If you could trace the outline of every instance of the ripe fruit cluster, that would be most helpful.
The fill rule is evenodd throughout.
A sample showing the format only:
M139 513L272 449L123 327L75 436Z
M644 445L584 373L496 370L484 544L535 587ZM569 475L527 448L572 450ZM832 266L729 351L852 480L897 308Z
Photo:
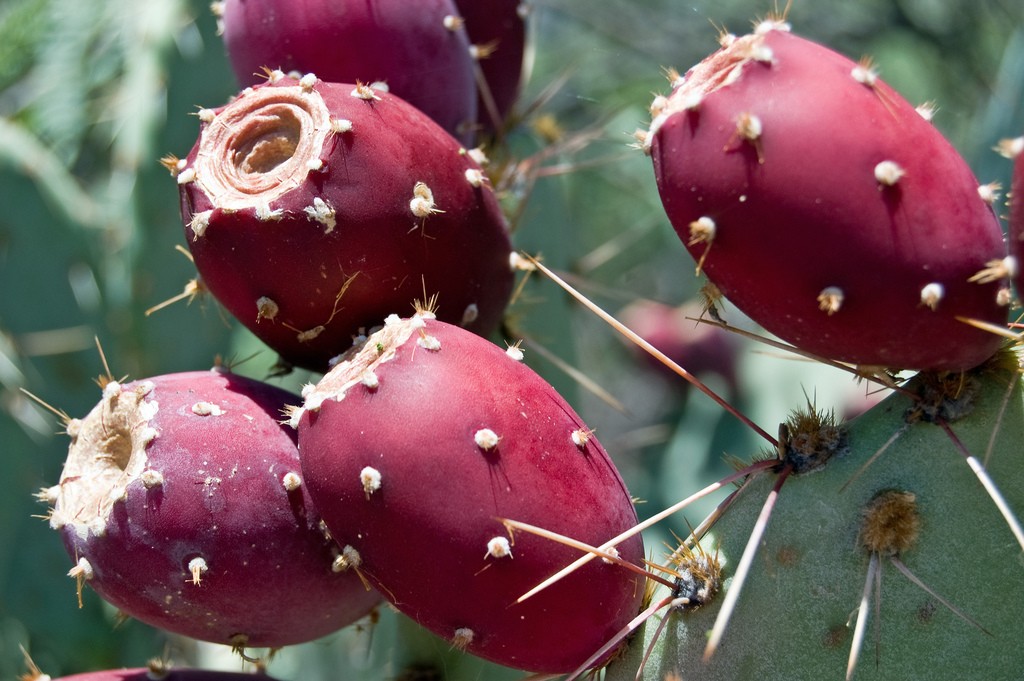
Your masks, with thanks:
M710 618L734 605L783 483L850 457L849 431L812 407L783 424L771 455L715 485L744 480L772 488L737 567L727 561L739 532L724 542L726 557L698 543L720 512L672 552L663 577L646 558L633 500L607 451L571 406L524 363L519 345L503 348L488 338L503 322L519 258L477 140L500 140L521 82L525 35L523 2L430 0L347 1L228 0L216 4L227 50L243 88L228 104L199 111L199 137L186 157L164 159L177 184L184 235L204 289L279 356L282 371L298 366L319 375L298 394L218 368L103 383L101 400L87 416L65 423L71 444L60 482L41 493L73 564L69 574L127 615L175 634L232 646L274 648L313 640L366 617L382 600L459 649L516 669L575 677L611 661L641 622L663 608L668 616ZM1004 325L1024 248L1024 156L1019 139L1005 145L1016 159L1007 243L990 197L927 117L882 81L874 68L792 34L783 20L761 22L749 36L723 36L721 48L683 75L672 74L672 93L653 100L651 126L636 137L649 155L667 218L714 289L797 351L893 381L899 370L920 370L942 387L964 378L998 352L1005 339L984 329ZM680 321L710 311L704 310L627 307L627 321L693 370L717 373L736 396L733 337L682 336ZM919 423L944 427L971 411L974 394L943 394L935 405L922 397L884 424L898 427L882 450ZM873 571L916 547L920 535L914 472L884 499L900 501L914 533L881 542L860 533ZM665 678L722 637L719 620L695 633L683 632L652 669ZM82 681L131 681L157 672L135 669L67 677ZM227 681L236 675L163 669L161 679ZM662 626L640 662L632 651L627 676L640 678ZM751 514L742 502L720 526L731 528ZM778 553L780 573L798 558ZM971 403L954 416L946 403Z
M499 133L518 90L526 36L521 3L493 2L461 18L451 0L421 2L412 13L407 2L228 2L217 6L229 56L245 86L230 103L199 112L200 134L187 157L164 159L178 186L185 237L204 289L279 355L283 364L326 374L300 396L223 369L162 375L132 382L104 381L102 398L86 418L66 421L71 444L60 482L42 493L74 565L69 574L127 615L175 634L232 646L276 648L315 639L364 618L383 598L457 647L520 669L557 673L574 669L635 615L644 590L642 577L609 562L597 563L525 604L516 597L575 557L575 550L531 536L515 537L501 519L514 517L597 543L636 524L632 499L608 454L564 399L526 365L518 345L504 350L486 338L500 323L512 290L515 262L507 223L483 166L484 156L463 142ZM617 561L640 565L645 555L639 536L620 547ZM94 678L135 678L136 670ZM420 297L415 315L400 317ZM487 111L477 124L477 99ZM473 31L486 42L471 48Z

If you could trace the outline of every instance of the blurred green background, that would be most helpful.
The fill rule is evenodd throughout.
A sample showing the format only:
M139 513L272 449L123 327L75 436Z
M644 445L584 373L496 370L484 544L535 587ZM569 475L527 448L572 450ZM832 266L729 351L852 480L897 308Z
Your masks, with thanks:
M58 480L67 444L60 419L26 396L23 389L72 416L83 416L100 397L93 379L105 371L94 339L99 339L114 376L139 377L211 366L215 359L256 357L238 366L238 372L264 378L275 358L210 300L181 301L147 317L146 310L179 293L196 272L175 246L183 244L175 183L157 161L167 152L184 156L198 135L197 108L222 104L237 90L207 3L193 0L0 0L0 446L7 492L0 494L0 678L11 679L25 671L20 646L51 676L105 667L138 665L167 651L179 662L239 668L239 660L216 648L171 639L135 621L123 622L89 590L79 610L68 558L32 494ZM532 17L533 71L522 101L527 105L561 77L566 80L513 134L510 147L522 158L585 130L595 132L585 149L553 154L524 204L509 196L509 210L516 209L516 246L538 253L612 312L642 297L676 305L695 297L700 283L660 207L648 158L629 148L635 128L646 126L651 96L667 91L664 68L684 70L715 49L719 27L740 33L775 7L750 0L535 0ZM937 102L936 124L965 155L982 182L1009 184L1010 163L991 150L1001 138L1024 135L1024 6L1017 0L797 0L788 12L795 30L853 58L872 54L886 80L913 102ZM762 445L711 402L651 369L598 320L570 302L550 283L533 276L510 313L516 332L527 335L527 359L575 405L617 460L645 515L719 477L723 452L747 458ZM737 359L738 387L731 398L769 431L809 394L825 409L854 407L865 388L816 366L743 344ZM389 616L375 632L353 631L283 653L270 670L282 679L395 678L393 642L413 635L409 624ZM545 350L573 365L621 404L616 408L545 359ZM495 678L481 662L448 660L450 674L465 667L469 677ZM311 377L301 374L273 380L293 389ZM426 639L415 644L441 656L447 645ZM711 385L728 390L727 382L710 375Z

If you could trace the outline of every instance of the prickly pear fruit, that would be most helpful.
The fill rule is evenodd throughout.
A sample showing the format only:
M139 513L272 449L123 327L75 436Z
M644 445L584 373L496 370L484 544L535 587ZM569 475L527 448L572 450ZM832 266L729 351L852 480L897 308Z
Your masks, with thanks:
M229 60L242 86L257 84L263 68L316 73L323 79L335 82L385 82L391 91L425 113L451 134L469 144L476 115L477 92L469 40L452 0L418 0L413 6L406 0L226 0L221 7L220 23Z
M60 531L75 566L70 573L128 615L159 628L198 639L237 646L277 647L318 638L362 617L380 600L353 575L332 570L337 555L303 482L294 432L279 421L286 406L297 402L297 396L271 385L218 370L163 375L125 384L112 381L104 387L102 400L84 419L68 421L71 444L59 485L43 492L53 505L49 524Z
M738 337L732 332L696 321L703 313L700 305L690 302L676 307L650 300L636 300L620 311L618 317L624 324L678 364L696 376L716 375L723 380L730 396L739 395L738 368L740 349ZM684 389L688 384L649 354L630 344L653 369L661 373Z
M109 670L82 673L59 678L53 681L275 681L270 677L264 674L257 674L191 669L179 669L155 670L148 668L129 668L131 669ZM49 681L49 677L44 674L37 677L27 681Z
M957 319L961 317L1004 323L1005 247L994 210L979 196L979 185L964 160L927 119L881 80L870 62L855 63L825 47L791 34L783 22L766 21L744 37L726 36L723 47L675 81L672 95L654 99L650 131L638 134L651 154L662 202L674 228L702 269L730 301L769 331L805 350L833 360L898 369L958 370L973 367L993 354L1001 340Z
M650 619L606 677L611 681L633 680L662 620L666 620L640 678L661 681L671 675L714 680L783 679L791 680L854 679L1019 678L1022 658L1018 643L1024 636L1020 607L1024 600L1021 545L971 469L981 461L1012 510L1024 509L1021 442L1024 437L1024 403L1013 357L1007 365L986 365L965 375L948 374L943 418L921 418L921 404L907 395L928 394L937 377L919 374L906 387L848 424L849 453L815 474L790 477L781 490L730 621L712 658L704 661L708 638L727 594L734 588L737 563L776 476L768 473L750 481L701 542L704 552L717 554L723 568L724 592L698 610L664 610ZM859 617L864 617L858 665L849 665ZM960 447L980 460L969 466ZM957 441L940 424L944 418Z
M527 43L527 17L530 11L530 4L525 0L456 0L455 4L463 20L472 46L471 53L479 64L479 72L487 87L480 87L477 105L477 114L482 128L492 133L504 123L520 93L527 66L524 62Z
M365 86L328 83L309 75L299 80L276 76L266 83L246 90L225 108L201 111L202 133L188 157L176 165L186 237L197 268L208 289L237 318L291 364L324 372L330 359L352 346L352 339L393 313L405 313L416 299L438 295L439 317L484 335L500 322L513 282L507 226L491 187L472 156L432 121L400 98Z
M1016 259L1015 284L1018 297L1024 294L1024 232L1024 136L1016 138L1003 142L1007 156L1014 160L1014 165L1009 198L1009 208L1008 241L1011 255Z
M584 662L612 634L636 614L643 591L643 577L614 564L595 560L565 579L518 604L517 598L580 556L580 551L528 534L511 535L500 519L516 520L599 545L637 522L631 498L609 456L567 403L546 382L519 361L522 352L515 347L506 352L483 339L422 312L409 319L391 318L383 329L352 350L316 386L306 389L304 407L294 413L305 480L344 556L401 611L458 647L502 665L539 672L565 672ZM639 564L644 555L637 537L619 546L621 559Z

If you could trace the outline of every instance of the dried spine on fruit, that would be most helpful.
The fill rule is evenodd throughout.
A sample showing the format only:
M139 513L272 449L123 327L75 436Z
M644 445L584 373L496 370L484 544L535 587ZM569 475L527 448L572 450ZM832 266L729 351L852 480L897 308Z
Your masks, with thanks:
M336 226L336 210L319 197L315 197L312 204L304 209L307 216L323 225L326 233L330 233Z
M343 572L352 569L358 569L362 564L362 558L359 552L355 548L350 545L346 545L342 549L341 553L336 557L332 565L333 572Z
M834 314L841 309L844 298L844 293L839 287L833 286L829 286L822 290L817 297L820 309L830 315Z

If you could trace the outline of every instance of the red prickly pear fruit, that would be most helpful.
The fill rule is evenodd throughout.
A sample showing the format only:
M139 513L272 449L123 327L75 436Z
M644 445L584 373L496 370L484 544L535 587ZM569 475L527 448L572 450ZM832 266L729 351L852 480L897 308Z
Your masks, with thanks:
M993 209L979 196L979 184L960 155L924 116L881 80L869 62L855 63L823 46L791 34L783 22L766 21L748 36L727 36L721 48L675 81L671 95L654 99L650 131L638 135L652 155L658 187L668 218L698 264L728 299L767 330L812 354L856 364L897 369L962 370L979 364L995 352L1002 340L959 320L958 316L1002 324L1005 318L1002 276L992 267L1006 256L1001 229Z
M494 662L531 671L557 673L575 669L637 613L644 590L644 579L621 566L596 560L519 604L520 596L580 556L579 551L534 534L509 535L500 518L528 523L598 546L637 523L632 500L609 456L567 403L545 381L519 361L522 353L516 346L506 352L486 340L422 313L407 319L392 318L360 347L353 348L317 385L304 390L304 408L294 411L305 480L344 556L402 612L459 647ZM637 535L617 546L622 559L641 564L643 544Z
M530 4L524 0L456 0L455 4L464 22L467 33L472 44L471 53L478 63L486 88L480 87L477 105L477 114L482 128L491 134L504 123L519 95L526 73L527 16L530 10Z
M470 144L476 115L477 92L469 40L452 0L331 0L225 0L220 11L220 22L228 57L241 85L256 85L264 68L303 73L313 72L325 80L335 82L385 82L391 91L425 113L451 134Z
M621 310L618 316L623 323L675 362L696 376L715 374L723 380L731 396L739 395L738 368L740 345L738 337L732 332L696 321L703 316L702 306L695 302L672 306L649 300L639 300L631 303ZM648 353L631 344L649 365L681 387L690 385L679 379L678 375Z
M498 326L512 290L511 246L507 224L485 175L469 153L432 121L400 98L362 85L328 83L308 74L299 81L284 76L244 91L234 101L218 110L201 111L202 131L188 157L176 165L187 242L206 287L240 321L291 364L324 372L330 360L351 346L352 339L393 313L410 311L415 299L437 294L440 318L484 335Z
M275 681L270 677L264 674L259 674L191 669L184 669L154 670L147 668L131 668L127 669L96 671L57 678L52 681ZM27 681L49 681L49 676L41 675Z
M380 599L354 576L333 569L338 554L304 485L294 431L280 422L284 408L299 401L296 395L268 384L218 370L163 375L130 383L108 382L102 399L84 419L69 421L70 448L59 485L48 490L47 498L54 503L49 524L61 532L67 551L76 564L70 574L128 615L162 629L198 639L237 646L278 647L319 638L365 616Z
M1024 136L1007 140L1000 145L1005 154L1014 161L1009 200L1009 213L1008 236L1010 254L1015 260L1014 282L1018 297L1024 296L1024 275L1022 271L1024 267Z

